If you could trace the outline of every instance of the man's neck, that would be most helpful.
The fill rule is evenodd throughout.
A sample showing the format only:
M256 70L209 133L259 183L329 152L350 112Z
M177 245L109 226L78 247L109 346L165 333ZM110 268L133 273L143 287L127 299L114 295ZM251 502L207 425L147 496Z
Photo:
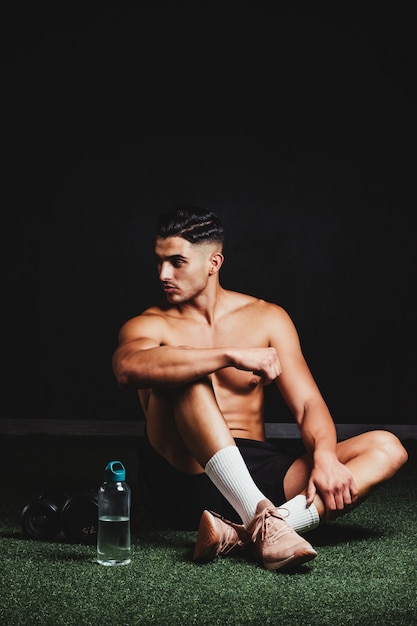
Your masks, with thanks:
M220 316L224 313L225 309L226 290L224 290L218 282L212 289L207 289L201 294L191 301L177 305L178 310L182 316L189 316L196 320L204 320L209 326L213 325Z

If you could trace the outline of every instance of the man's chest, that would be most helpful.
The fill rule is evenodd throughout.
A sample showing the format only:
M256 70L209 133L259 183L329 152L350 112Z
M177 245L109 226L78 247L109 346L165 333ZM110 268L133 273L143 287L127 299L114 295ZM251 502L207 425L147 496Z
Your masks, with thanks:
M243 348L260 347L267 347L269 344L268 336L260 321L252 319L246 319L239 317L235 317L232 319L228 319L214 325L203 324L194 322L188 323L181 321L175 324L168 324L166 337L164 341L167 345L186 345L191 347L200 348L241 347Z

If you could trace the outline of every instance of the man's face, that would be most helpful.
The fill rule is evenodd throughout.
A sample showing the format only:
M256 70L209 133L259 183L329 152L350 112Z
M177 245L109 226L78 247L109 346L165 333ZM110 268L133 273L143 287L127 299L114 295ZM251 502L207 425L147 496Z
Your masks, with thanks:
M193 244L180 237L170 237L166 238L156 237L155 252L158 265L159 278L168 301L172 303L180 303L190 301L202 293L207 285L210 273L211 259L215 250L212 244Z

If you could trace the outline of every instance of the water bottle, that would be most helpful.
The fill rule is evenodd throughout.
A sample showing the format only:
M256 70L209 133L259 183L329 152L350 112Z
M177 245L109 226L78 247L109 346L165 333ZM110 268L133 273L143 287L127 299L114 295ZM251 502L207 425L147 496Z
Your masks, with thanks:
M104 480L98 491L98 522L97 545L97 562L104 566L130 564L131 558L130 518L131 496L130 488L125 481L126 475L125 466L119 461L110 461L104 471Z

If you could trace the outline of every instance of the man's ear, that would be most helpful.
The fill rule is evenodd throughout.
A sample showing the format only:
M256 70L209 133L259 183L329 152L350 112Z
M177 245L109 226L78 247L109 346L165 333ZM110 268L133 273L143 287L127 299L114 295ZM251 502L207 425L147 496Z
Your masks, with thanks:
M214 274L219 271L222 265L224 260L224 255L220 252L218 251L213 253L210 260L209 273L210 275Z

